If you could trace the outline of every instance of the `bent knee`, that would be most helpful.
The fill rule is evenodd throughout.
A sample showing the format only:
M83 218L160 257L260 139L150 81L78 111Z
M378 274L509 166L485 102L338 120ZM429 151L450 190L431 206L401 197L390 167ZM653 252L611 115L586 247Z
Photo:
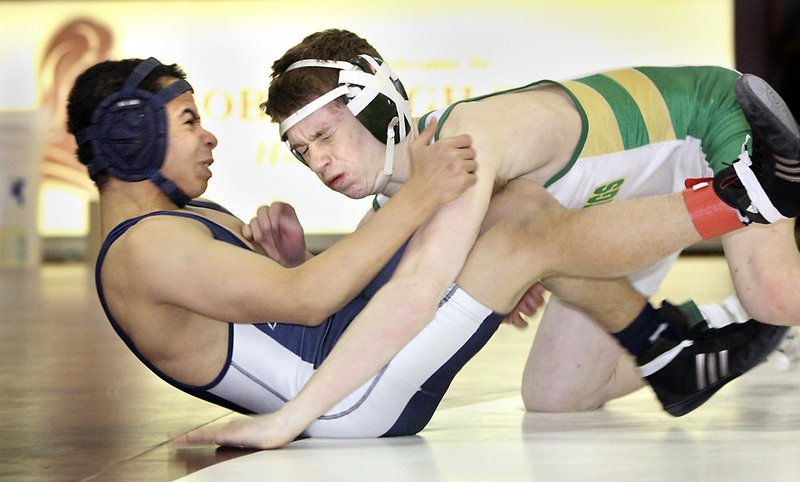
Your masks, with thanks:
M538 387L534 388L523 384L522 397L526 411L536 413L564 413L590 411L599 408L607 401L591 394L580 393L574 390Z
M744 308L752 318L764 323L787 326L800 325L800 298L797 298L794 293L790 293L785 291L775 290L777 291L767 291L764 297L760 298L758 302L749 304Z
M634 362L628 356L620 356L616 365L605 377L601 372L594 373L591 378L573 379L569 382L562 379L554 380L551 376L547 383L540 382L536 383L534 379L523 379L522 396L524 405L527 411L541 413L561 413L591 411L602 407L605 403L629 394L645 385Z

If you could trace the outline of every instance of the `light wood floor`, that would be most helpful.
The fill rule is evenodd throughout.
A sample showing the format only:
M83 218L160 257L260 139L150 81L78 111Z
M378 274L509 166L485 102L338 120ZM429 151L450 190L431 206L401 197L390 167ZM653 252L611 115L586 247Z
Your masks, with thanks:
M520 373L536 327L523 331L504 326L486 348L459 374L430 427L418 437L373 441L305 441L292 445L288 451L257 452L204 447L178 448L167 443L172 437L230 414L225 410L192 398L166 385L140 365L111 330L96 300L91 270L85 264L51 264L29 271L0 270L0 473L0 480L18 481L35 480L172 480L191 474L186 480L283 480L294 474L296 480L383 480L387 464L394 464L391 480L485 480L491 473L509 480L642 480L643 466L650 464L675 475L689 475L672 480L721 480L716 466L733 457L740 463L749 450L764 453L765 442L774 445L773 457L754 460L753 464L772 464L793 477L788 479L767 474L754 480L800 480L800 372L778 372L768 366L720 393L707 407L711 422L688 418L672 419L661 413L651 395L643 390L596 413L557 417L524 417L518 397ZM719 301L732 290L723 258L706 255L681 258L657 297L681 301L690 297L702 302ZM632 445L608 445L619 434L634 445L653 446L652 439L640 434L654 429L660 439L657 463L626 455ZM755 431L776 437L748 436L749 444L727 454L738 439L732 436L731 418L754 416ZM495 472L484 472L474 464L488 444ZM728 417L717 435L714 425L714 404ZM463 420L484 420L480 427L506 431L498 434L477 431ZM689 455L706 457L692 460L693 472L676 471ZM772 398L783 400L779 406L764 405L763 387ZM592 470L591 463L613 465L613 472ZM551 454L550 460L538 459L530 454L534 447L537 454ZM751 480L754 474L744 470L739 480ZM557 471L562 465L579 467L573 471ZM580 445L569 445L572 439L582 441ZM328 463L336 467L319 472ZM772 414L781 422L768 422ZM275 469L268 478L265 467ZM675 453L662 451L674 446Z

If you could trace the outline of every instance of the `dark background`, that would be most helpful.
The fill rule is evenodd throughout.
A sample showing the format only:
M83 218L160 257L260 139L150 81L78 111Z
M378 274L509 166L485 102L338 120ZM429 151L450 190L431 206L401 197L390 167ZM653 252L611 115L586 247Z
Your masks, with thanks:
M744 73L756 74L770 83L784 99L796 118L800 117L800 0L735 0L734 19L736 69ZM796 223L796 236L800 243L800 223Z
M735 32L735 61L737 70L758 75L768 81L783 97L796 117L800 114L800 0L735 0L734 28Z

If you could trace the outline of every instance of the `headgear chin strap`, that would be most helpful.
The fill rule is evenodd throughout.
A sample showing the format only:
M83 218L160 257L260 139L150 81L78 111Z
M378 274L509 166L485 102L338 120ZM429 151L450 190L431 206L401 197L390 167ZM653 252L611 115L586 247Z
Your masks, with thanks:
M372 194L377 194L383 190L391 179L393 172L393 163L394 145L395 145L393 133L395 127L398 122L398 118L396 116L387 128L387 137L384 166L383 170L378 174Z
M373 136L386 145L385 163L383 169L377 176L374 192L379 192L386 186L393 172L393 162L394 146L407 136L411 128L411 112L407 94L400 80L387 64L381 60L367 55L360 55L348 62L308 59L295 62L288 67L284 73L295 69L309 67L319 67L339 69L338 86L302 107L281 122L279 127L281 138L286 142L286 132L296 124L314 112L340 97L345 96L346 105L352 114L371 132ZM306 163L302 154L292 149L293 154L302 162Z
M167 141L167 121L164 105L183 93L194 90L187 81L180 79L154 94L137 88L161 62L151 57L138 65L125 82L121 90L108 96L97 106L92 115L91 124L75 135L79 146L89 142L94 156L89 166L90 177L95 181L99 174L104 173L131 182L150 180L178 206L183 208L190 199L176 184L163 176L159 171L165 160Z

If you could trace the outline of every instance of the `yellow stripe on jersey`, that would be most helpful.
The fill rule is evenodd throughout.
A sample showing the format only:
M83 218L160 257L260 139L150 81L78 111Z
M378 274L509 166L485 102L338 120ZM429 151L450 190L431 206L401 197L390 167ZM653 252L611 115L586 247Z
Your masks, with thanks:
M671 117L665 100L651 79L635 69L614 70L603 74L620 84L634 100L638 106L648 131L650 142L672 141L676 139Z
M573 81L566 81L561 83L570 90L576 98L583 109L587 118L587 133L586 141L578 157L589 157L624 150L623 140L613 111L607 100L593 89L581 83Z

